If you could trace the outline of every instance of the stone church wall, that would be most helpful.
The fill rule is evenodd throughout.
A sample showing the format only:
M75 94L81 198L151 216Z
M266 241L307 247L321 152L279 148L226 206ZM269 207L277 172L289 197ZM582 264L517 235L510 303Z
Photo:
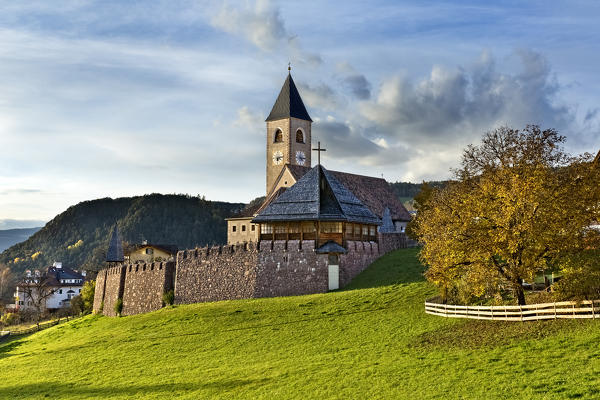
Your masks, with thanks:
M286 246L286 241L261 241L258 258L256 290L253 297L273 297L328 292L328 263L327 254L319 254L314 251L314 241L303 242L301 248L298 240L289 240Z
M123 296L123 290L125 275L125 266L120 265L106 269L105 287L104 294L103 314L109 316L116 316L115 307L117 300ZM95 310L97 308L95 303L94 308Z
M102 269L104 270L100 270L96 278L95 291L94 295L93 312L95 313L99 313L104 301L106 278L107 269Z
M329 255L316 253L313 240L301 243L297 241L263 241L258 244L254 243L179 251L176 263L133 264L107 268L98 274L93 310L98 311L104 301L103 315L115 316L114 306L119 298L123 299L122 315L131 315L161 309L163 293L174 287L175 303L181 304L249 298L285 296L327 292L329 285L328 273ZM404 233L380 234L381 243L371 242L347 241L348 252L339 256L339 287L345 286L384 252L407 246Z
M181 304L247 298L253 297L256 279L258 252L255 242L240 245L224 246L181 251L177 255L177 263L175 283L175 304Z
M350 283L352 279L353 279L369 266L372 262L380 256L378 242L347 241L347 247L348 253L340 255L340 287L343 287Z
M175 266L173 262L154 262L156 263L133 264L125 265L125 274L123 296L123 304L122 315L133 315L152 311L160 309L163 305L162 298L164 293L173 289L173 277L175 270Z
M405 233L395 232L390 233L379 233L378 236L379 247L381 255L382 255L394 250L407 247L407 238Z

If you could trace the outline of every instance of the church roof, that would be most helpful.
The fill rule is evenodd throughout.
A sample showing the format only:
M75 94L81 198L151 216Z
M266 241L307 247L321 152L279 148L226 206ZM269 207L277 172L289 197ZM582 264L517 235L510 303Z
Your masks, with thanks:
M106 262L124 262L124 255L121 237L118 230L118 228L115 224L112 234L107 253Z
M341 183L348 189L365 205L377 216L381 218L383 217L385 209L389 208L392 220L411 221L410 214L392 190L389 184L385 179L336 171L328 171ZM297 165L286 165L292 176L298 181L310 170L310 168Z
M313 122L306 109L290 73L288 74L275 103L266 121L272 121L292 117Z
M252 221L256 223L282 221L321 220L326 221L344 221L380 225L380 220L358 198L321 165L317 165L309 171L291 187L282 193L262 210Z

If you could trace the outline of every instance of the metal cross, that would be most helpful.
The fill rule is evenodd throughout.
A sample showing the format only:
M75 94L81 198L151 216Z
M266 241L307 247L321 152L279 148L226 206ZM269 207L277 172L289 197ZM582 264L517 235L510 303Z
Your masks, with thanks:
M288 62L288 73L292 72L291 71L291 62Z
M318 142L318 146L319 147L311 149L314 151L317 151L318 159L318 165L320 165L320 156L321 152L327 151L325 150L327 149L322 149L320 145L320 141Z

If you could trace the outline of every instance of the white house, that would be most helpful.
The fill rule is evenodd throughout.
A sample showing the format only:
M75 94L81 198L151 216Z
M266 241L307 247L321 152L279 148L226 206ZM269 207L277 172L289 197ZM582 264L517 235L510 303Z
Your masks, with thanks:
M61 262L55 262L52 266L47 268L46 272L35 271L32 275L31 271L27 271L27 275L17 287L15 295L15 309L25 309L32 308L34 303L33 299L29 297L27 293L31 291L25 287L31 287L41 279L46 280L48 289L53 293L45 300L45 308L49 310L54 310L62 308L66 308L70 306L70 299L75 296L80 294L85 280L86 274L84 270L80 273L69 268L63 268ZM35 290L31 293L35 298Z

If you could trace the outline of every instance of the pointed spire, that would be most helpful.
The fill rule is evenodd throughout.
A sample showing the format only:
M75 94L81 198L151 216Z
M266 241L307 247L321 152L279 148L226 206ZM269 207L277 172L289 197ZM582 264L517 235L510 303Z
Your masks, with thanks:
M392 220L390 211L388 207L387 206L384 210L382 217L382 224L378 230L382 233L392 233L396 231L394 224Z
M288 68L288 75L285 81L274 105L266 121L272 121L292 117L313 122L306 109L295 84L291 76L291 65Z
M106 262L124 262L124 254L123 250L122 241L117 225L115 225L112 234L107 253Z

